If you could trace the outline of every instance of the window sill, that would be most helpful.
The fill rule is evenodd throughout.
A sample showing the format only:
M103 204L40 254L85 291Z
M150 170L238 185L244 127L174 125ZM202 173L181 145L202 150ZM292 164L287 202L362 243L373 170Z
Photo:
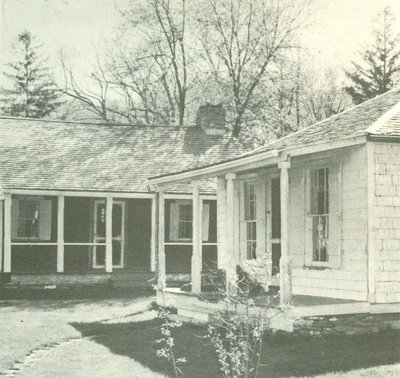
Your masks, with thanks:
M329 264L325 264L317 263L316 264L312 264L310 265L304 266L305 269L312 270L325 270L332 269L332 268Z

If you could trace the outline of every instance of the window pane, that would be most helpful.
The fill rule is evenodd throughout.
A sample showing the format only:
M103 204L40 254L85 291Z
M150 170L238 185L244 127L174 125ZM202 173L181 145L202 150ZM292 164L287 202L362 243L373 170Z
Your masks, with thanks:
M311 214L315 215L324 214L328 214L329 195L328 182L328 168L318 169L312 170L311 175Z
M328 261L327 249L328 237L328 216L314 216L313 219L313 261Z
M96 231L96 235L100 237L105 237L106 233L106 224L105 226L106 218L106 205L104 204L98 204L97 207L97 221L96 225L97 229Z
M39 227L40 205L40 201L20 200L18 204L18 213L17 232L17 236L23 238L39 238Z
M180 204L179 207L179 211L178 232L178 238L181 239L191 239L192 237L192 205L190 204Z
M95 246L96 253L95 254L95 265L98 266L103 266L105 263L105 246Z
M112 243L112 262L113 266L120 265L121 265L121 245L120 241L116 240L113 240Z

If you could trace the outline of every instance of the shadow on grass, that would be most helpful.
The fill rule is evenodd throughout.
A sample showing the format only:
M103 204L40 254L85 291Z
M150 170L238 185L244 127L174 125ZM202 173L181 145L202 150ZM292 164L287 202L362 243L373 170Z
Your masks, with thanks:
M266 335L263 354L263 360L265 365L261 370L259 376L266 377L309 376L337 371L345 371L395 363L400 361L400 331L386 331L378 334L346 336L335 336L309 337L285 335ZM136 323L116 324L86 323L77 323L71 324L85 336L92 336L96 342L107 347L111 352L129 357L148 367L154 371L172 376L169 364L164 360L157 357L155 340L160 338L160 320L156 319L149 321ZM199 326L184 324L181 328L175 329L174 335L178 358L184 356L189 360L184 367L184 377L221 377L213 347L205 337L207 331Z

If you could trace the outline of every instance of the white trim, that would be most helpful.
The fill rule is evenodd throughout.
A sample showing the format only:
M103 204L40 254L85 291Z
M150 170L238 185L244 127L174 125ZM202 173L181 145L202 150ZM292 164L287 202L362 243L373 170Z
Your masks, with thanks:
M337 149L353 146L366 143L367 139L366 135L355 137L348 137L329 142L318 143L299 147L286 148L281 151L273 150L255 155L240 157L232 161L219 163L214 165L196 169L189 171L180 172L161 177L150 178L149 180L156 184L167 184L196 179L200 179L208 177L214 177L227 172L234 172L236 173L252 169L263 167L280 163L281 161L278 157L279 154L287 154L293 157Z
M174 246L185 245L191 246L194 244L191 242L165 242L164 245L176 245ZM219 244L216 242L202 242L201 244L204 246L216 246Z
M292 157L310 154L321 152L353 146L367 143L367 139L365 135L357 137L345 138L336 140L331 142L326 142L312 145L308 145L300 147L296 147L285 149L290 156Z
M57 272L64 272L64 209L65 203L64 199L65 199L64 195L58 196L57 215Z
M400 112L400 102L397 103L397 104L393 106L390 110L386 112L377 120L370 126L367 129L363 130L367 133L371 134L375 134L377 130L393 117L395 115Z
M155 272L156 265L155 260L156 262L156 212L157 208L156 199L152 197L151 204L151 232L150 253L150 270L151 272Z
M374 217L375 195L375 174L374 151L374 143L367 143L367 250L368 288L368 301L373 304L376 300L376 293L375 270L375 251L374 246L375 242L374 237Z
M59 244L56 242L51 242L47 243L43 242L11 242L11 244L12 246L17 245L15 246L22 245L27 245L34 246L32 245L45 246L56 246Z
M117 200L112 200L112 209L115 204L121 205L122 212L121 215L121 237L113 237L111 232L111 251L112 249L112 241L119 241L121 246L121 253L120 264L116 265L112 263L112 253L111 256L111 260L112 268L124 268L124 259L125 237L125 201ZM69 245L82 245L103 246L105 245L107 250L108 245L107 240L107 219L108 215L106 210L106 238L98 238L101 239L106 239L106 243L69 243ZM94 200L94 217L95 231L96 233L97 217L97 205L104 204L104 200ZM93 260L92 267L95 269L99 269L107 267L103 265L96 264L96 247L93 250ZM106 265L107 263L107 255L106 257ZM112 232L112 225L111 230ZM107 201L106 204L107 207ZM93 236L96 237L96 235Z
M123 192L85 191L74 191L54 190L32 189L11 189L3 189L4 193L19 195L33 195L52 196L56 196L63 195L66 197L84 197L105 198L108 196L112 195L112 197L119 199L128 198L132 199L151 198L155 198L155 193L135 193Z
M113 239L112 234L112 226L113 222L112 218L113 208L113 196L107 196L106 201L106 224L105 239L106 243L105 256L105 270L107 273L111 273L113 269L112 258L112 243Z
M3 272L11 272L11 207L12 201L10 193L5 193L4 196L4 245L3 268Z
M166 287L166 264L164 242L165 244L165 204L164 193L162 189L163 188L159 188L158 197L158 254L157 252L158 259L157 263L158 277L157 276L158 288L160 290L164 290Z
M216 176L222 172L227 171L246 165L253 163L257 163L262 160L279 156L277 150L273 150L267 152L226 162L193 170L182 172L161 177L150 178L150 181L155 184L164 184L171 183L179 181L187 181L197 179L208 176ZM246 169L250 169L250 167L246 167Z
M201 281L202 259L201 229L202 223L202 201L199 196L199 181L193 181L192 184L193 195L192 204L192 239L193 245L192 249L191 272L192 292L197 294L201 292Z
M167 192L164 196L165 199L183 199L192 200L192 194L167 194ZM215 194L202 194L200 193L199 195L201 199L208 200L215 200L217 199L217 195Z
M79 243L64 243L64 246L89 246L104 245L105 247L106 243L94 243L96 242L90 243L81 243L77 242Z
M0 199L0 272L2 272L3 249L3 223L4 205L4 200ZM1 191L0 194L1 196Z

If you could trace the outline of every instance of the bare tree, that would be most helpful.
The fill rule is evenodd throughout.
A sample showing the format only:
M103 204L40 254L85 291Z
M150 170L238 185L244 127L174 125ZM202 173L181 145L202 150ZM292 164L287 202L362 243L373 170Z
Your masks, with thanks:
M273 63L278 54L283 50L292 48L292 38L296 30L298 30L304 21L304 2L287 0L207 0L208 10L199 20L202 45L205 59L214 75L217 83L228 91L233 113L233 135L238 136L241 130L245 115L251 107L257 87L267 78L269 71L273 69Z

